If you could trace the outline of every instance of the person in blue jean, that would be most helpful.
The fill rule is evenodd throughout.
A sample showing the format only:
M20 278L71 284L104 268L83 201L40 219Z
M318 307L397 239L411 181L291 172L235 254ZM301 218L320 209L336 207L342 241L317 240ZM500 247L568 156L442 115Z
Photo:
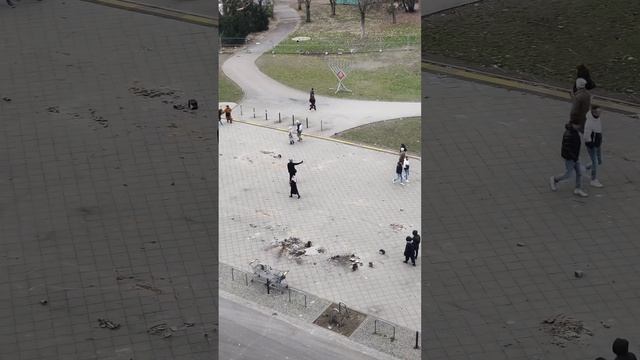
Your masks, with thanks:
M602 154L601 150L602 140L602 126L600 117L601 113L600 109L597 105L593 105L590 112L587 116L584 133L585 146L592 163L587 165L585 169L590 170L590 176L591 178L590 185L597 188L604 187L597 177L597 169L599 165L602 165Z
M562 141L561 155L565 162L565 173L558 176L552 176L549 181L550 187L552 191L557 191L557 183L571 177L573 173L575 173L576 179L576 185L574 190L574 194L581 197L587 197L588 194L582 190L581 167L579 161L579 157L581 142L581 136L579 130L581 128L581 124L577 122L572 122L565 125L565 130Z

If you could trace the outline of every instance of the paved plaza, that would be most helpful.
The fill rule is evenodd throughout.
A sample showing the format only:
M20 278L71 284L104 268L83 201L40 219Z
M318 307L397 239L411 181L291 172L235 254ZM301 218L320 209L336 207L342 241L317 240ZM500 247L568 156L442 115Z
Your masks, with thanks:
M640 350L640 298L639 259L640 204L640 149L637 145L637 135L640 131L638 119L606 111L602 114L604 131L604 156L600 179L606 187L600 189L586 188L590 196L584 199L573 196L571 182L561 184L557 193L549 191L548 178L564 169L560 154L560 144L570 108L569 103L423 72L424 122L423 181L428 184L422 198L425 237L429 245L423 265L423 357L429 359L591 359L601 356L612 359L611 344L616 337L629 338L633 352ZM540 322L562 313L584 323L594 336L584 335L578 340L565 341L549 336ZM575 270L584 271L584 278L575 278ZM588 158L582 149L582 159Z
M2 161L0 220L0 359L213 359L217 353L217 255L215 251L217 200L215 109L217 58L215 29L120 10L79 1L38 1L22 0L15 9L0 8L0 99L0 157ZM199 100L200 110L192 113L172 108L185 105L189 97ZM167 331L149 335L150 326L166 323ZM121 326L114 330L100 325L99 319L108 320Z
M420 161L413 160L410 182L407 186L392 183L397 155L384 153L309 137L294 145L289 145L286 133L235 122L220 129L219 229L220 262L248 270L250 261L257 258L274 267L291 270L287 277L290 285L335 302L342 301L352 308L415 330L420 330L420 262L417 267L402 263L405 238L414 229L420 230L421 217L420 204L421 181ZM282 240L291 236L300 238L303 242L310 241L315 248L325 248L326 252L297 259L279 255L279 249L273 249L274 240ZM298 183L301 199L289 197L287 163L289 158L305 162L298 166ZM329 262L330 256L354 254L362 259L364 266L355 272ZM379 249L385 249L386 255L379 254Z

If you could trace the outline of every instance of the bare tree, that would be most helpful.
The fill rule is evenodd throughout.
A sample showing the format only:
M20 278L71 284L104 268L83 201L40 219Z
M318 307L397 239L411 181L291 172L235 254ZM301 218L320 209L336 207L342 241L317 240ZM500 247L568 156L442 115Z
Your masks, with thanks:
M376 5L378 0L358 0L358 8L360 15L361 37L362 38L366 37L365 36L365 27L366 15L370 9L371 9Z
M305 4L306 12L306 22L309 23L311 22L311 15L310 10L311 0L304 0Z
M391 1L388 6L388 11L392 16L392 24L396 24L396 8L397 10L396 2L395 0L391 0Z
M302 9L302 4L303 0L297 0L298 6L298 10L301 11Z
M337 0L329 0L331 8L331 15L333 18L336 14L336 8Z

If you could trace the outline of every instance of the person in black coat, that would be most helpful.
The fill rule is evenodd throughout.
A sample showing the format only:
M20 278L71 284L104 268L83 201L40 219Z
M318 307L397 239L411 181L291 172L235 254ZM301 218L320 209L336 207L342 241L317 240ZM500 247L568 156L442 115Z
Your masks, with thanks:
M421 239L420 235L419 235L417 230L412 231L413 237L412 239L414 247L415 253L415 257L417 260L418 256L418 252Z
M565 174L557 176L552 176L549 181L551 190L556 191L558 182L565 180L571 177L573 172L575 172L576 182L574 194L582 197L586 197L589 195L582 190L581 171L582 173L581 166L579 162L579 157L581 142L581 136L579 132L580 124L576 122L573 122L565 125L565 130L562 141L561 155L565 162Z
M297 173L297 169L296 171L295 166L303 163L303 161L296 163L293 162L293 159L289 159L289 163L287 165L289 175L290 179Z
M404 253L405 259L404 263L407 263L410 258L414 267L415 265L416 267L415 258L415 249L413 243L412 237L408 236L407 235Z
M312 87L310 94L309 103L310 101L310 106L309 110L317 110L316 107L316 102L314 89Z
M637 360L636 356L632 353L628 351L629 345L628 340L620 338L616 338L612 346L612 350L616 356L615 360Z
M300 199L300 195L298 191L297 184L295 176L292 176L290 179L290 197L293 197L293 195L297 195L298 197L298 199Z

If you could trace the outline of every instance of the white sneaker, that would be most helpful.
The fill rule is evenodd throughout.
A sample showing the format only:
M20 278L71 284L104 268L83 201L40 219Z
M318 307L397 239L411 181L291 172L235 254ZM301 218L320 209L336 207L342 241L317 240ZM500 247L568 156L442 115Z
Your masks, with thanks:
M549 183L551 191L557 191L556 181L555 180L554 176L550 177Z
M590 184L592 187L601 188L603 187L603 184L598 181L600 180L595 179L590 181Z
M588 194L581 189L577 188L578 189L575 189L573 193L578 196L583 197L588 197Z

